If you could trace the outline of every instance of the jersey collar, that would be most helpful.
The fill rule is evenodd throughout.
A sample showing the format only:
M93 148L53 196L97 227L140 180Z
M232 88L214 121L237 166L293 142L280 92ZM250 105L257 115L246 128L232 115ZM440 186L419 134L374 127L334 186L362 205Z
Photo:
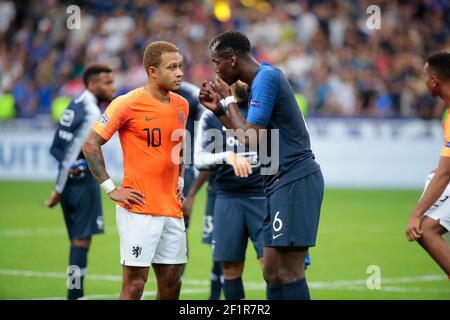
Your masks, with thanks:
M82 94L82 96L86 97L86 99L95 104L98 105L98 100L90 91L86 89Z
M254 79L258 74L264 67L273 66L267 61L263 61L258 68L254 77L250 86L248 86L247 90L250 101L250 95L252 87L252 86Z

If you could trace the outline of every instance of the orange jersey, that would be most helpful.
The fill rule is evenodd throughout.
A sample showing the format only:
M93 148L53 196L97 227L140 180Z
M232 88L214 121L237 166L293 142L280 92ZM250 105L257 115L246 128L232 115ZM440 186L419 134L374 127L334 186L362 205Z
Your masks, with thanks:
M441 152L441 156L446 157L450 157L450 118L448 113L443 123L444 133L444 145Z
M181 203L176 196L176 190L179 173L179 154L189 110L188 103L184 98L172 92L169 93L170 103L163 104L151 96L145 89L141 87L113 100L102 116L93 126L93 130L108 141L114 133L118 131L123 153L124 167L124 175L121 187L135 189L144 193L145 204L141 205L133 204L128 210L137 213L175 217L182 218ZM117 203L124 208L124 203Z

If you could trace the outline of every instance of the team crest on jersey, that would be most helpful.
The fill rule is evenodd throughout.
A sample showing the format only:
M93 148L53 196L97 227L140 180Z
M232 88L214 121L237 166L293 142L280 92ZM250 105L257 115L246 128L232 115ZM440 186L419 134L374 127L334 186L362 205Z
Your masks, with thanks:
M445 141L445 146L449 148L450 148L450 142L449 141Z
M184 115L182 111L179 111L178 114L180 125L180 126L184 126L184 124L185 120Z
M105 125L108 123L109 119L109 118L106 112L103 113L103 114L98 121L99 121L100 124L104 126Z
M142 251L142 247L138 245L136 245L132 247L132 255L135 256L136 259L141 255Z

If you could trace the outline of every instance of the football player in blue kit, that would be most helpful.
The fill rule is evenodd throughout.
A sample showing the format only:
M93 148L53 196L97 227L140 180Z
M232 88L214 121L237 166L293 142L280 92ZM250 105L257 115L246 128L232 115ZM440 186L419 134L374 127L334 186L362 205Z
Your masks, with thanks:
M52 155L58 162L58 173L56 182L50 198L44 202L49 207L53 207L60 202L70 242L69 269L69 279L73 279L73 284L68 287L68 299L83 299L84 295L83 283L87 268L87 257L92 235L104 232L101 198L99 186L90 172L83 153L81 151L81 147L90 131L92 125L101 115L99 104L103 102L109 102L113 99L115 92L113 81L112 69L105 65L91 65L83 72L83 80L86 90L78 97L72 100L60 119L50 151Z
M243 144L255 146L251 136L255 136L264 183L264 191L267 198L267 214L264 221L264 275L267 285L267 299L310 299L309 289L305 277L305 262L309 247L315 246L324 191L324 180L319 166L311 149L308 130L289 83L282 71L266 62L259 64L252 55L250 41L244 34L236 31L227 31L214 38L209 47L217 76L213 82L204 81L199 94L199 101L213 113L227 129L232 129L237 139ZM235 99L231 94L230 85L240 80L249 86L248 114L245 118L240 112Z
M263 258L263 244L262 229L265 213L265 199L261 177L256 160L252 168L251 162L256 159L256 153L251 154L247 148L230 135L217 118L211 111L205 111L200 120L195 146L194 163L199 170L210 170L215 169L215 181L216 197L214 205L212 241L213 261L223 264L223 291L226 300L237 300L246 298L242 277L248 238L250 238L255 248L257 258L262 262ZM247 114L246 85L236 83L233 87L241 112Z

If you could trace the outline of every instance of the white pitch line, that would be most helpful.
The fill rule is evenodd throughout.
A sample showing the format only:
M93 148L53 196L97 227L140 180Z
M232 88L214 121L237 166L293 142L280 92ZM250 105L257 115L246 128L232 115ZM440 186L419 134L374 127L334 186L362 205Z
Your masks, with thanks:
M382 285L380 289L369 290L366 286L353 286L345 287L321 288L319 289L336 290L359 291L367 291L380 292L378 291L387 292L396 292L419 293L450 293L450 289L433 289L417 287L404 287L388 286L384 286Z
M54 227L52 228L26 228L6 229L0 230L0 238L29 237L49 236L60 235L67 235L67 230L62 227ZM110 233L117 233L117 229L115 225L114 226L106 226L105 229Z
M1 269L0 270L0 276L17 276L21 277L46 278L54 278L65 279L67 278L67 274L63 272L43 272L27 270ZM88 280L104 281L121 282L122 280L122 275L103 275L89 274L89 272L86 276L87 281ZM187 279L183 279L183 283L191 285L205 286L209 285L209 280Z
M450 292L450 289L424 289L415 287L411 288L399 287L385 287L376 291L393 292L408 292L425 293L423 292L432 293L445 293ZM104 294L102 295L94 295L86 296L87 300L104 299L118 299L119 294ZM202 289L181 289L181 294L187 295L197 293L206 293L210 291L209 287ZM260 290L265 288L265 284L261 284L258 286L247 286L247 283L245 283L245 290L247 291ZM43 297L41 298L32 298L32 300L65 300L67 297ZM144 291L144 297L150 297L154 298L156 295L156 291ZM362 287L349 287L348 290L357 291L366 291L369 289ZM342 288L338 289L341 290Z
M192 289L181 289L181 294L187 295L197 293L206 293L210 291L209 286L204 288ZM104 294L102 295L94 295L86 296L87 300L94 299L109 299L114 298L118 300L119 294ZM265 284L259 283L257 286L253 285L247 286L247 282L245 282L245 290L248 291L265 289ZM65 300L67 297L44 297L42 298L32 298L32 300ZM156 291L144 291L143 295L146 297L150 296L151 297L156 297Z
M423 276L391 278L381 278L381 288L373 291L396 292L414 292L445 293L450 292L450 289L429 289L417 287L406 287L386 286L383 284L393 284L441 281L447 280L441 275L421 275ZM322 290L337 290L360 291L367 291L366 280L359 280L319 281L313 281L308 283L310 288ZM57 278L64 279L68 276L62 272L42 272L26 270L0 269L0 276L13 276L51 278ZM183 284L188 285L204 286L206 288L188 289L182 289L182 294L202 293L209 292L209 281L196 279L183 279ZM121 282L121 276L117 275L91 275L88 273L86 278L92 280ZM260 290L265 288L265 283L246 281L244 282L246 290ZM118 294L110 295L94 295L86 297L89 299L100 299L117 298ZM41 298L37 298L38 300L47 299L66 299L63 297L45 297ZM145 295L153 296L157 293L153 291L144 292Z
M40 228L32 229L28 228L18 229L12 229L0 230L0 238L21 237L41 236L56 235L63 235L68 232L63 228L58 228L60 227L56 228Z
M381 284L404 283L420 282L424 282L443 281L446 277L442 275L424 275L422 276L409 277L389 278L381 278ZM345 287L349 286L360 285L365 286L367 280L359 280L349 280L327 281L323 281L313 282L317 289L322 286Z
M115 294L108 294L92 295L86 296L87 300L104 299L118 299L119 297L119 293ZM203 288L201 289L181 289L181 294L185 294L187 295L197 293L204 293L209 292L209 288ZM33 298L30 300L65 300L68 298L64 297L44 297L40 298ZM151 297L155 297L156 295L156 291L144 291L143 296L144 294L144 297L150 296Z

